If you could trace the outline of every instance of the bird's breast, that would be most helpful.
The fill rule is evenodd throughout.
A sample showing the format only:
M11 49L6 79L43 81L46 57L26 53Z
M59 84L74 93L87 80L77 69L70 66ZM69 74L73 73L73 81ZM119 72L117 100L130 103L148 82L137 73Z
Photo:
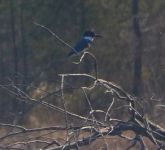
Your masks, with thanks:
M94 38L89 36L84 36L86 37L82 38L89 42L93 42Z

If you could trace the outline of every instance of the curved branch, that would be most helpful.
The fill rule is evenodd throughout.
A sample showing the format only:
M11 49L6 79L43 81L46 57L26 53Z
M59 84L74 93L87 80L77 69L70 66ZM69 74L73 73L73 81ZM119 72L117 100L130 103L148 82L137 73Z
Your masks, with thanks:
M84 58L86 56L84 55L89 55L94 61L95 77L97 81L98 77L98 66L96 56L95 58L94 54L91 53L86 51L86 53L85 51L78 62L72 62L75 64L80 64Z
M46 30L51 34L53 35L51 36L53 36L57 39L62 43L69 47L70 48L75 52L76 55L77 53L77 52L73 47L63 40L55 33L50 29L47 27L38 23L34 22L35 25L45 29Z

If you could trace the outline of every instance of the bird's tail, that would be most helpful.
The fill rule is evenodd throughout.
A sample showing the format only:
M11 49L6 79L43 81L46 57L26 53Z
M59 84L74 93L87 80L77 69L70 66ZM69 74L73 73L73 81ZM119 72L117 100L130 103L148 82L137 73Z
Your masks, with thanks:
M73 55L74 54L76 53L73 51L70 52L70 54L69 52L67 56L69 57Z

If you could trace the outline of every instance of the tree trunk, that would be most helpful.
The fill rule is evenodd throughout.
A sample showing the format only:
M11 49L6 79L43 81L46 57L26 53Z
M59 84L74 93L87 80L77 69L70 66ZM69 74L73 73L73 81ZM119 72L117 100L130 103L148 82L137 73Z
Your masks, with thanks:
M17 84L17 80L18 78L17 79L18 71L18 53L16 45L16 38L15 23L15 16L14 12L15 14L14 10L15 12L13 4L13 0L9 0L10 13L11 21L11 35L12 41L13 55L14 69L14 80L15 84Z
M28 77L27 79L28 73L28 68L27 57L28 55L26 45L25 31L24 24L24 1L22 1L20 7L20 22L21 38L21 46L22 44L21 48L22 50L22 54L23 64L22 62L23 68L23 83L22 90L26 92L26 88L28 83Z
M18 52L16 44L16 37L15 22L15 11L13 3L13 0L9 0L10 17L11 23L11 38L12 42L13 56L14 72L14 84L17 85L18 83L18 75L17 77L18 73ZM19 108L18 103L18 101L15 97L12 101L12 111L14 112L18 112Z
M133 29L136 37L135 40L136 38L136 43L134 51L134 75L133 88L133 92L135 96L137 96L141 94L142 90L142 35L140 30L139 19L139 0L132 0L132 6L133 22Z

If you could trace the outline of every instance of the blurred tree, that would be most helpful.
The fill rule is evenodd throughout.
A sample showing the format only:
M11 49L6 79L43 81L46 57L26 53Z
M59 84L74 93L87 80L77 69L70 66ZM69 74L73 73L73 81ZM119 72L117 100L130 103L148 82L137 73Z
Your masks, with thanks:
M142 34L140 29L139 20L139 0L132 0L132 6L133 22L133 28L136 38L136 45L134 51L134 77L133 88L133 92L137 97L140 93L141 95L142 89L142 75L141 77L142 71L142 37L141 39Z
M18 85L18 50L16 44L16 36L15 21L15 11L14 7L15 9L14 4L16 3L13 3L13 0L9 0L10 15L11 25L11 38L12 42L13 56L13 61L14 59L13 63L14 65L13 69L14 67L13 73L14 71L14 84L17 85ZM19 112L19 102L15 97L12 101L12 111L15 112Z
M28 59L27 61L28 54L26 44L26 38L25 34L26 34L25 28L24 17L24 8L25 10L24 5L25 2L23 1L21 1L20 8L20 24L21 40L21 46L22 44L21 48L22 50L22 54L23 58L22 56L23 61L22 66L23 64L23 84L22 88L26 93L26 88L28 84L28 77L27 79L28 75L28 61L27 63Z
M13 62L14 66L14 80L15 84L17 84L18 76L18 52L16 44L16 36L15 21L15 15L14 4L12 0L9 0L10 13L11 21L11 36L12 42L13 54L13 58L14 62L13 60L14 64Z

